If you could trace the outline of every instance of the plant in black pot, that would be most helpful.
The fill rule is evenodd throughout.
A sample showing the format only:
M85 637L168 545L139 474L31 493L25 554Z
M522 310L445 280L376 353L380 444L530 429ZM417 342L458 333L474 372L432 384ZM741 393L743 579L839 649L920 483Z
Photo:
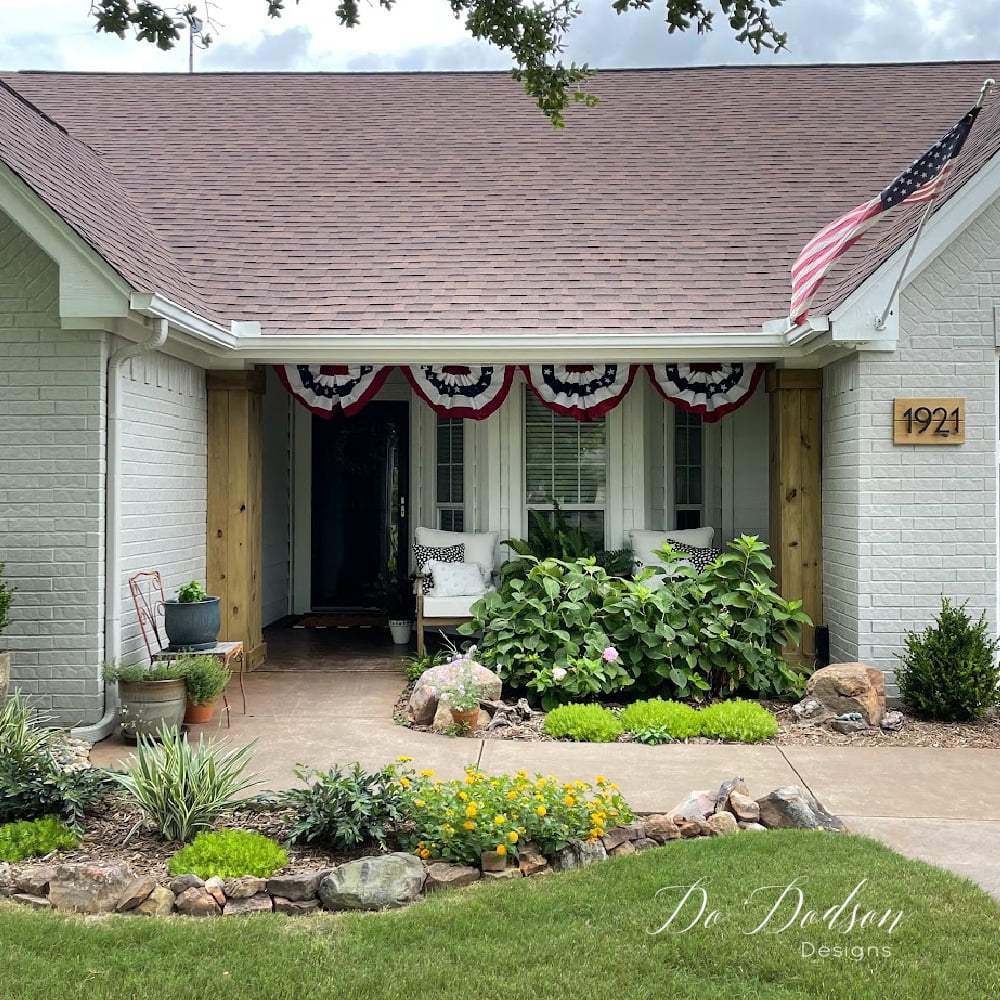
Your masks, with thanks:
M154 738L161 729L168 727L180 728L183 722L187 700L187 691L184 662L180 658L170 661L158 661L151 664L106 664L102 670L105 683L116 683L119 703L119 720L124 739L135 742L139 736Z
M9 614L9 609L13 599L13 594L16 588L11 587L3 580L4 564L0 562L0 637L10 623ZM4 701L9 683L11 662L10 651L0 648L0 704Z
M387 614L388 624L394 643L404 645L410 641L414 619L415 601L412 581L383 576L379 578L373 590L373 597Z
M164 601L164 622L171 652L193 652L208 649L215 645L220 628L220 597L209 596L198 581L191 581L179 587L176 599Z
M203 724L211 721L218 696L222 693L231 678L231 670L218 656L203 654L180 657L177 662L183 665L187 696L187 707L184 717L184 722L190 724Z

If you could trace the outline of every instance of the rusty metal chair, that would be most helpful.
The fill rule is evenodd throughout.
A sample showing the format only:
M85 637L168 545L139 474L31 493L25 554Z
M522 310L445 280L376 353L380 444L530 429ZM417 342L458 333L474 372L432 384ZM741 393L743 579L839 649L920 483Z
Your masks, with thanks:
M192 655L181 650L171 650L168 645L164 624L164 612L165 596L161 574L158 570L139 571L130 577L128 582L143 639L151 662L169 662L185 655ZM208 655L218 658L232 670L234 663L238 661L238 675L244 714L246 714L245 669L246 657L243 643L238 641L216 642L211 648L197 650L198 655ZM227 727L231 726L230 714L231 710L227 694L223 690L223 698Z

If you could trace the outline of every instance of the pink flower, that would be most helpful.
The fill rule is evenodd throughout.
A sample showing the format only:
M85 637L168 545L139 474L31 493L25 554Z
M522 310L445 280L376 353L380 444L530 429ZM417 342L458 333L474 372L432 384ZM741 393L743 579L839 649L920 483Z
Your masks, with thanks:
M552 676L554 681L559 682L565 677L567 672L565 668L555 667L552 672Z
M619 654L616 648L610 645L609 647L605 648L602 654L603 659L608 662L614 662L618 660Z

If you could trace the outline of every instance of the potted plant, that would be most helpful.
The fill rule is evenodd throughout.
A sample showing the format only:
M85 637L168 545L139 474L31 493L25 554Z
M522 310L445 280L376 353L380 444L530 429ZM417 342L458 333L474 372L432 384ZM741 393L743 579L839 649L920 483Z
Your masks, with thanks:
M117 683L120 722L123 736L134 743L140 735L155 739L159 730L168 727L180 728L183 722L187 699L187 693L184 662L180 659L169 661L157 661L147 666L142 664L106 664L102 673L106 683Z
M8 611L13 599L13 594L16 588L8 586L3 579L4 564L0 562L0 636L10 623ZM0 704L5 699L9 683L11 662L10 651L0 648Z
M390 631L395 644L406 645L410 642L414 621L415 597L412 587L412 581L401 581L395 578L380 577L373 589L373 597L386 612Z
M437 686L435 692L439 701L449 708L454 723L463 731L474 731L477 725L480 711L480 696L471 660L467 654L459 656L446 665L442 670L441 681Z
M225 688L231 677L231 672L227 665L217 656L203 654L180 658L178 662L183 663L187 698L187 704L183 722L190 724L203 724L211 721L214 711L216 700Z
M215 645L220 628L220 597L209 596L198 581L194 580L179 587L176 599L164 601L164 623L171 651L191 652L208 649Z

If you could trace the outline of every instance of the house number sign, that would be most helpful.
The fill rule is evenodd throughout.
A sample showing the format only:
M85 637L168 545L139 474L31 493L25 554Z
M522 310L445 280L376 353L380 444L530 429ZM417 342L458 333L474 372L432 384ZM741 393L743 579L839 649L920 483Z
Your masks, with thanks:
M966 427L966 402L964 398L896 398L893 402L893 443L912 445L956 445L965 443Z

